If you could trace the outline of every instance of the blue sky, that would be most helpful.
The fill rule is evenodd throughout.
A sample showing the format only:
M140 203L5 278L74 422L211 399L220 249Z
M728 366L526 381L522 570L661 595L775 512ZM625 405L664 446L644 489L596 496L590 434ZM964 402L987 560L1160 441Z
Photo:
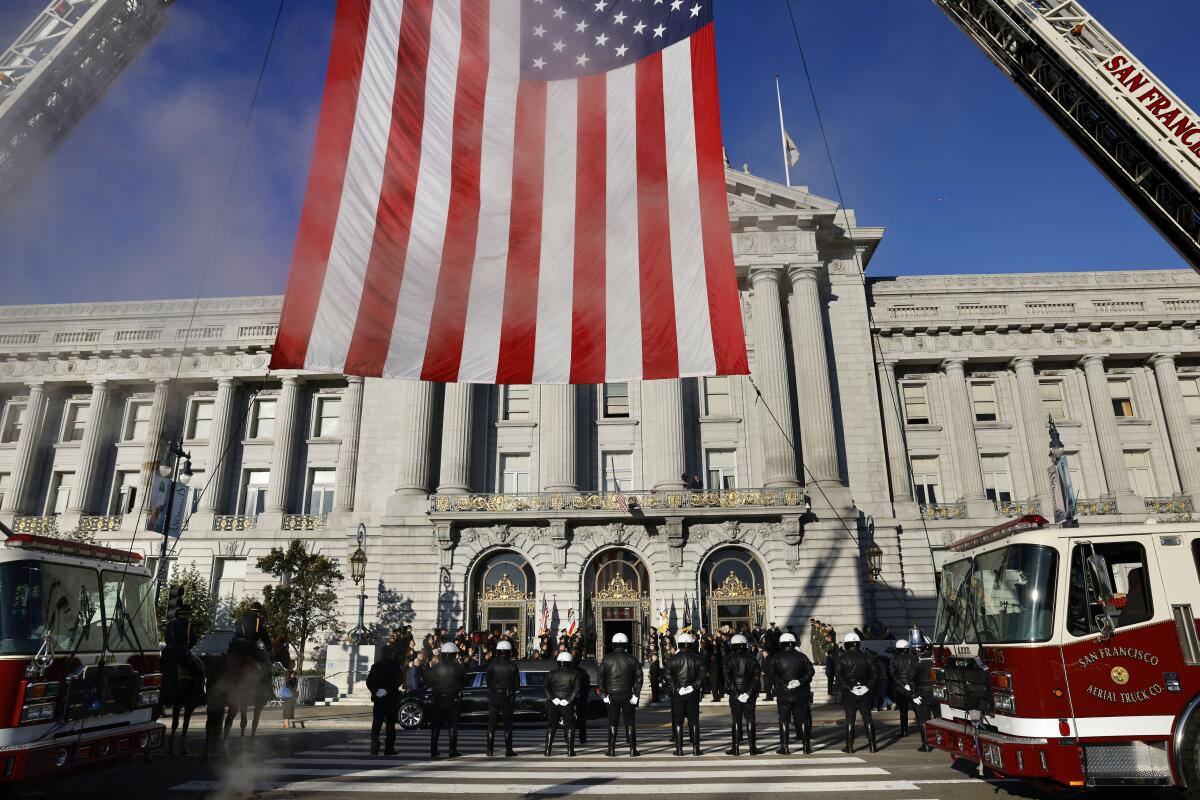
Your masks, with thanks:
M0 215L0 302L7 304L275 293L283 290L306 176L327 52L333 0L287 0L230 202L219 221L221 202L277 0L176 0L166 29ZM929 0L793 0L847 204L856 210L861 224L888 228L869 275L1178 267L1182 260ZM782 182L772 75L782 75L788 128L802 154L792 180L828 197L836 196L782 0L719 0L716 15L725 145L733 163ZM1200 4L1178 0L1087 0L1089 9L1192 107L1200 105L1200 77L1194 70L1195 31L1200 29ZM44 0L5 0L0 5L0 41L10 42L44 4ZM201 271L210 242L216 247L213 266L202 289Z

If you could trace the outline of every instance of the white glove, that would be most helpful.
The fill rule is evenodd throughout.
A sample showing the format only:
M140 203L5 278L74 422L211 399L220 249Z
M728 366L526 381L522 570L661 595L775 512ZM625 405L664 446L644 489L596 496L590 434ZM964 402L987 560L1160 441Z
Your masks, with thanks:
M737 696L740 703L746 703L749 699L749 693L743 693Z
M387 692L386 690L381 688L374 693L377 698L382 698L386 696Z
M800 681L796 680L790 680L786 686L787 689L796 689L801 685Z
M905 691L910 692L911 692L911 685L907 684L906 683L903 687Z
M869 692L869 688L865 686L860 685L852 688L851 693L859 697L863 696Z
M692 686L686 686L678 690L678 694L681 696L685 696L692 693L694 689Z
M606 704L611 704L611 700L608 696L604 696L602 701Z
M923 700L922 698L918 696L913 699L914 704L919 705L923 704Z
M636 706L639 704L640 698L636 695L631 697L630 702L631 705Z

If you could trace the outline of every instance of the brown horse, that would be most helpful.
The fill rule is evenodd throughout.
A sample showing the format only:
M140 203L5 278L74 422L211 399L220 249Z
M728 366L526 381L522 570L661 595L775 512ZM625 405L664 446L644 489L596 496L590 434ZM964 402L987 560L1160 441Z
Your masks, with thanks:
M205 746L205 758L219 741L223 752L228 756L228 739L235 717L241 716L241 737L245 736L248 719L248 710L252 710L251 739L255 736L263 707L273 698L273 691L262 662L241 652L234 652L222 655L204 656L208 695ZM270 661L279 663L288 669L292 662L288 649L286 636L280 635L273 640Z

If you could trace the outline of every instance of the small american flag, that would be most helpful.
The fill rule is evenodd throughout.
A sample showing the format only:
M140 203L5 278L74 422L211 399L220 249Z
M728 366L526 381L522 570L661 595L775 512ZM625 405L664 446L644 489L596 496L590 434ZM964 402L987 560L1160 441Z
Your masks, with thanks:
M541 608L539 630L545 632L549 632L550 614L550 609L544 592L543 595L543 600Z
M316 144L272 366L448 382L517 383L592 383L748 372L726 202L711 0L339 0Z

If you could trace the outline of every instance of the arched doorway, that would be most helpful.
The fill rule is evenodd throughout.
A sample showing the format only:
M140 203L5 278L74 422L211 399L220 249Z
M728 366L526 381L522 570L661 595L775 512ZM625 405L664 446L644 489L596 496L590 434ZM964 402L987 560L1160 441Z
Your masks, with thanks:
M536 577L532 567L524 557L512 551L499 551L486 556L476 567L471 591L475 610L475 628L481 632L510 633L518 657L524 656L528 647L535 603Z
M723 547L708 556L701 567L700 582L703 612L706 626L712 631L726 626L735 631L742 626L750 627L763 624L766 611L766 595L763 569L757 558L749 551L739 547Z
M636 553L624 548L614 548L598 554L590 563L584 573L585 620L590 621L591 631L585 631L586 646L592 655L601 657L611 645L611 639L617 633L625 633L629 638L631 652L640 653L643 646L643 636L647 628L650 609L650 590L648 569Z

